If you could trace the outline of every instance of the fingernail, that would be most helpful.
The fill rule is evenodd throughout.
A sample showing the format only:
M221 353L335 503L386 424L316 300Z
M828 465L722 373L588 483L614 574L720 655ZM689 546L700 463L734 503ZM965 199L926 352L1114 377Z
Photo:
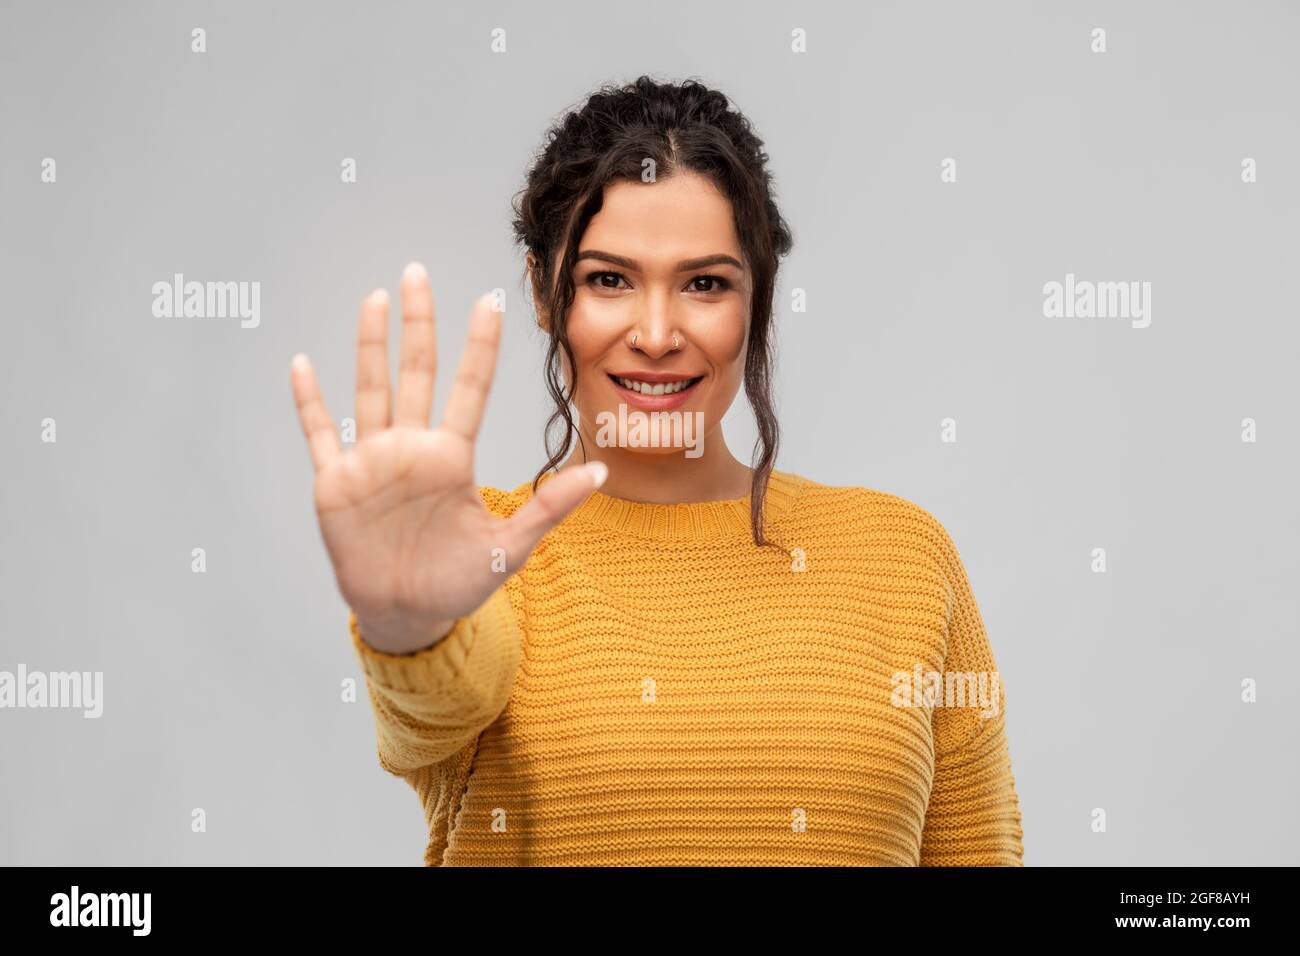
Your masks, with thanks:
M296 370L306 370L309 366L309 361L306 355L302 353L297 353L292 360L292 367Z
M377 306L382 306L387 304L388 300L388 293L386 289L382 288L378 288L370 293L370 298L373 304Z
M608 466L603 462L595 461L586 464L586 467L592 478L594 483L594 488L598 488L602 486L608 475Z
M406 265L403 274L403 278L414 281L417 281L427 277L427 272L421 263L413 261Z

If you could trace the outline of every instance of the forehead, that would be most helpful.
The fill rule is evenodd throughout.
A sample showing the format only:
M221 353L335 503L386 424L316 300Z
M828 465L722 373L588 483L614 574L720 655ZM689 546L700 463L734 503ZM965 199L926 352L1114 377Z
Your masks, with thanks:
M731 202L708 179L694 173L681 173L649 183L620 181L605 186L602 209L593 217L582 238L579 249L591 247L636 259L648 267L716 253L728 253L744 261L735 230Z

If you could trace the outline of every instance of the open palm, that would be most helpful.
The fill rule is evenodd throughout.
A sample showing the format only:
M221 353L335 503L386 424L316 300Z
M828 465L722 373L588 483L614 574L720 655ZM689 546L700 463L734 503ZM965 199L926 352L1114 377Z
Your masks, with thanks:
M594 463L564 470L546 482L510 519L499 519L485 508L473 476L475 444L495 367L502 319L488 294L476 301L470 318L469 336L440 426L429 428L437 359L434 305L426 270L413 262L403 273L400 289L402 328L395 409L390 392L387 337L389 296L380 289L363 300L358 327L356 407L357 443L351 453L342 452L334 422L324 404L313 369L305 356L296 356L290 371L294 397L315 470L314 500L321 530L341 594L357 614L359 629L368 644L386 653L405 654L430 646L449 631L457 619L474 611L523 563L542 536L583 501L604 480L604 466Z

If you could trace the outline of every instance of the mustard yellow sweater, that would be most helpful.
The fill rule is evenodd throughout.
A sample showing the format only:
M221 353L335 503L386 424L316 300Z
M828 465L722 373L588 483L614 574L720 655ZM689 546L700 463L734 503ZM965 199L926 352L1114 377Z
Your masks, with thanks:
M352 640L365 674L376 725L379 764L415 788L430 830L424 865L1023 865L1021 817L1005 735L1005 701L986 634L960 558L943 526L923 508L895 495L859 487L831 487L779 470L769 480L766 533L789 553L753 545L747 499L669 505L632 502L596 493L542 540L525 565L438 645L410 656L387 655L367 646L351 614ZM512 491L480 488L486 506L500 516L512 514L531 494L530 482ZM976 679L989 693L977 700Z

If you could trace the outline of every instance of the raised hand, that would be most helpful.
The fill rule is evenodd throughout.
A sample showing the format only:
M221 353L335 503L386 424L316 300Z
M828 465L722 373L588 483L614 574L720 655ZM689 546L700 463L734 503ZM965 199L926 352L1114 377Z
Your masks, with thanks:
M434 306L426 270L414 262L406 267L399 286L402 327L395 408L390 395L387 346L388 296L382 288L366 297L361 306L357 346L356 447L349 453L342 452L334 422L324 404L313 368L304 355L295 356L290 373L294 397L315 470L314 500L321 530L341 594L357 615L360 632L368 645L390 654L408 654L433 645L462 617L477 609L522 564L544 534L562 520L605 480L606 466L595 462L565 469L540 485L537 493L509 519L500 519L485 508L474 480L474 448L495 367L502 320L487 293L472 308L468 339L440 426L429 428L437 359ZM492 569L495 548L504 548L506 575Z

